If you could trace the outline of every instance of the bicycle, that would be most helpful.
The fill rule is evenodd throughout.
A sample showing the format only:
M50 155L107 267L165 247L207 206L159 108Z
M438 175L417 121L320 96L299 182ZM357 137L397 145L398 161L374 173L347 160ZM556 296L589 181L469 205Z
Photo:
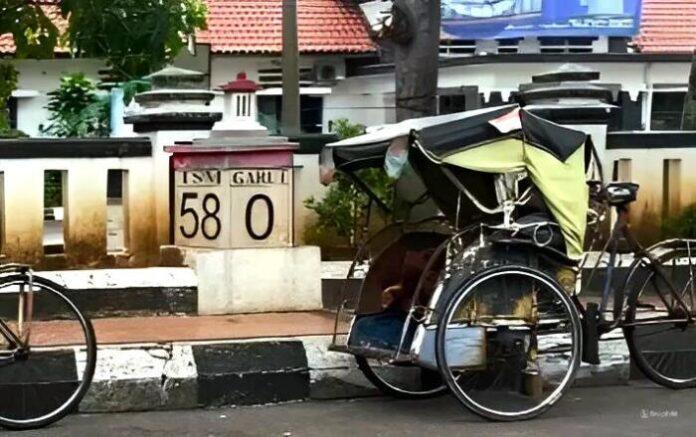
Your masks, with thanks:
M696 368L690 360L696 356L696 329L694 308L696 289L692 248L696 240L672 239L644 248L631 232L628 205L637 199L638 185L630 182L613 182L604 187L600 184L594 185L595 197L614 209L616 220L586 283L590 285L603 260L608 256L600 301L582 304L579 297L588 287L577 287L568 295L555 279L537 265L531 268L516 261L508 262L499 254L496 265L480 269L455 285L438 325L438 366L448 386L462 404L477 413L492 420L520 420L538 416L556 403L570 386L581 361L599 365L598 345L601 336L617 329L622 329L633 361L646 377L658 384L675 389L696 387ZM499 367L487 363L484 372L462 372L452 363L458 356L449 358L447 336L462 325L483 327L488 330L487 347L505 351L499 355L514 360ZM618 284L614 276L619 253L631 253L634 258L623 281ZM524 312L517 309L491 310L495 305L500 308L511 302L519 303L525 295L532 301ZM510 381L490 381L497 378L520 374L533 382L516 381L517 390L509 391ZM523 391L528 397L520 398L510 393ZM533 387L535 379L543 379L543 386ZM487 373L488 381L481 382L481 373ZM503 341L491 335L492 329L498 337L503 332ZM471 315L471 307L478 307L478 314ZM541 402L533 404L534 392Z
M631 356L640 370L651 380L661 385L676 389L696 386L696 366L688 366L688 360L692 354L696 358L696 328L694 317L696 294L692 248L696 240L684 239L669 239L646 248L640 244L631 231L628 205L637 198L638 185L630 182L609 183L603 193L599 193L615 210L617 217L611 233L601 252L610 254L600 303L589 303L585 312L590 328L594 323L598 336L619 327L623 330ZM623 284L615 290L613 297L613 307L609 310L609 301L617 257L622 241L626 243L628 250L634 257ZM591 281L597 268L596 264L587 283ZM593 353L595 348L591 347L589 352ZM591 360L597 357L587 356Z
M36 275L29 266L17 264L0 265L0 426L14 430L33 429L46 426L57 421L75 410L89 388L95 370L97 349L94 331L91 323L67 296L67 290L54 282Z

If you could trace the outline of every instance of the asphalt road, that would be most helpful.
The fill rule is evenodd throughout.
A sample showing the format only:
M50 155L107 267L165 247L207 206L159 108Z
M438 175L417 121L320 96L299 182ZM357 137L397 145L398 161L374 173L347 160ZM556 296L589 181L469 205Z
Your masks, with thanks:
M164 412L88 415L71 416L45 430L15 434L38 436L233 436L237 437L258 436L298 437L427 436L564 436L621 436L692 435L696 422L696 391L677 391L641 384L629 386L573 389L550 411L541 417L527 422L505 423L486 422L465 411L449 396L433 400L411 401L377 398L347 401L329 401L298 403L271 406Z

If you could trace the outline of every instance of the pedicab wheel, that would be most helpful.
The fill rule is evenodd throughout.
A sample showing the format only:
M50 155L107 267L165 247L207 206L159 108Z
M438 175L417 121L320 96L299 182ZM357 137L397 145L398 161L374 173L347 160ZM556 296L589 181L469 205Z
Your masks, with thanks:
M367 379L383 393L396 398L405 399L426 399L440 396L446 393L448 389L437 372L414 366L393 366L374 359L356 356L356 360L358 367Z
M631 272L627 288L631 290L627 300L627 307L623 329L632 360L645 376L656 383L669 388L679 389L696 387L696 368L693 364L696 353L696 325L693 321L681 322L686 318L685 311L671 294L669 285L663 280L659 278L652 264L646 264L638 260ZM692 316L696 315L696 287L692 273L683 271L688 267L692 271L695 267L682 261L690 258L693 249L684 244L657 256L656 259L667 279L680 296L687 309Z
M436 343L436 355L440 372L451 392L469 410L489 420L508 421L531 419L545 412L558 401L571 385L581 360L581 324L578 312L572 301L558 283L545 273L523 266L507 265L483 270L470 277L452 293L438 323Z

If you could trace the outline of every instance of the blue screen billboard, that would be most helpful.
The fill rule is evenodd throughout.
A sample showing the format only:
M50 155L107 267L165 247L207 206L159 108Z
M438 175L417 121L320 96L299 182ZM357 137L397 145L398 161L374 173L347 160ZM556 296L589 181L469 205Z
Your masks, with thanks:
M571 37L576 36L608 36L631 37L637 34L640 22L641 0L441 0L443 38L464 39L495 39L518 38L529 36Z

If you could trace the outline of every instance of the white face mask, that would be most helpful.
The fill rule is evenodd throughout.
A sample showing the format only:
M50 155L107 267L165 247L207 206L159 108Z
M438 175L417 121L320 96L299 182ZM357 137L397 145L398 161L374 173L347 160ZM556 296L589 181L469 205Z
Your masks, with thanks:
M389 147L385 155L384 168L388 176L393 179L399 179L408 160L408 137L401 137L394 140Z

